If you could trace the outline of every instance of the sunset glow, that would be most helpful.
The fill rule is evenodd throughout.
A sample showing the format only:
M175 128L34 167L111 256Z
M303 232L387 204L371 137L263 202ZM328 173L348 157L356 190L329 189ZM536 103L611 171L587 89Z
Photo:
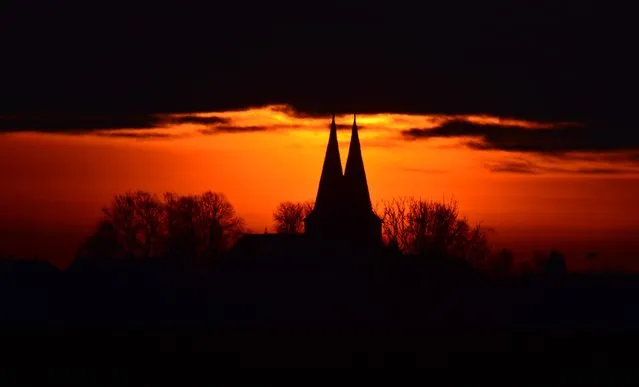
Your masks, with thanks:
M0 242L5 250L26 251L28 238L21 234L20 224L39 224L43 236L64 232L76 235L64 246L52 247L49 252L57 257L56 248L68 255L101 216L100 210L114 194L136 189L148 190L159 194L166 191L189 193L209 190L225 192L252 229L260 231L271 225L271 211L282 200L314 200L328 136L330 117L309 117L281 104L238 111L212 112L160 116L160 123L154 128L138 129L90 130L78 133L14 132L0 135L0 179L3 223L14 222L15 228L4 230ZM437 199L455 197L464 215L495 228L494 243L524 250L527 244L551 248L555 240L590 242L583 248L604 249L604 245L618 246L619 253L634 247L612 241L621 238L632 239L632 235L620 235L616 230L639 230L638 218L639 172L635 164L620 162L621 152L566 152L562 155L492 149L482 150L468 146L469 141L482 141L481 136L460 135L409 139L405 132L414 129L434 129L452 121L466 121L472 124L523 128L534 131L574 125L569 123L542 123L480 115L457 116L378 113L357 115L370 192L374 203L384 198L407 195ZM340 115L336 118L342 165L346 162L353 115ZM46 255L47 249L33 253Z

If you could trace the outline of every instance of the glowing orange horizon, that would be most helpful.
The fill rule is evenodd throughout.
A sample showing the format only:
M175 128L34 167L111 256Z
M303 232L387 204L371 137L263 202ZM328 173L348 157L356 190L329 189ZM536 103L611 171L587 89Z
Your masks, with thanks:
M282 200L314 200L328 136L329 117L308 117L298 114L285 104L234 111L167 115L167 119L188 116L224 118L225 124L180 123L149 129L121 129L74 135L35 133L10 133L0 137L0 202L12 204L1 212L1 221L18 220L45 225L59 222L93 224L100 216L100 209L117 193L133 189L161 192L195 193L209 190L225 192L252 229L261 231L272 224L271 211ZM586 168L608 168L616 165L608 160L552 159L532 154L468 149L461 138L433 138L421 141L406 141L400 132L413 128L432 129L448 121L461 119L474 123L540 130L570 123L543 123L484 115L427 115L378 113L357 115L363 154L372 201L406 195L437 199L455 197L459 202L461 211L473 221L481 221L497 229L499 235L508 235L513 230L537 230L535 235L577 237L588 230L608 235L620 229L639 229L639 222L633 214L639 213L635 197L639 195L639 174L637 170L609 175L571 172ZM514 160L539 166L542 174L492 173L487 166ZM338 131L342 164L346 160L350 131ZM203 129L215 129L219 124L253 130L219 131L202 135ZM145 134L162 133L162 138L110 137L123 133ZM352 123L352 114L336 115L336 122L349 128Z

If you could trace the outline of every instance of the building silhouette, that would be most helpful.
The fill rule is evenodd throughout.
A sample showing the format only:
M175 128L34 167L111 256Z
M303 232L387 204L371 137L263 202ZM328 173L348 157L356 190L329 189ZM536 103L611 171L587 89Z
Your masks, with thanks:
M286 234L248 234L239 239L231 252L237 259L262 260L272 261L287 260L297 261L301 253L307 258L315 254L325 261L329 256L337 259L356 255L361 252L378 251L382 246L382 220L373 212L364 165L356 120L354 115L349 153L343 173L337 137L337 128L334 115L330 127L329 138L322 169L314 208L304 220L305 230L304 235Z
M381 243L382 237L382 220L373 212L363 160L356 119L354 114L349 151L343 174L337 136L337 126L333 115L330 130L329 137L314 208L305 220L305 234L312 238L344 242L355 244L376 245Z

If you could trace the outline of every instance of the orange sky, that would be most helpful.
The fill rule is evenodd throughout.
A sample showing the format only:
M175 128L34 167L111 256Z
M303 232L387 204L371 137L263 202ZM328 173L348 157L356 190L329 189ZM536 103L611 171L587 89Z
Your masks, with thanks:
M0 251L30 251L63 262L60 253L69 254L100 216L100 209L115 194L131 189L193 193L208 190L223 191L256 232L271 224L271 212L278 202L285 200L314 200L328 136L329 118L302 118L284 106L272 106L242 111L203 113L197 115L227 118L233 127L261 127L262 131L201 133L213 125L182 124L150 130L121 130L96 134L74 134L12 133L0 135L0 219ZM495 245L521 249L579 246L618 253L639 250L629 243L639 231L639 172L609 175L587 175L568 172L579 168L610 167L606 162L560 161L527 155L495 151L468 150L458 139L405 140L400 130L434 127L453 117L416 115L376 114L357 116L372 202L398 195L411 195L437 199L456 197L463 214L496 229L493 238ZM549 167L548 172L534 175L491 172L485 165L506 160L530 161ZM521 126L538 131L542 125L523 121L501 120L495 117L471 116L464 118L473 122ZM343 165L347 156L350 130L341 130L338 135ZM168 138L109 137L123 132L132 135L161 133ZM337 116L336 123L351 126L353 116Z

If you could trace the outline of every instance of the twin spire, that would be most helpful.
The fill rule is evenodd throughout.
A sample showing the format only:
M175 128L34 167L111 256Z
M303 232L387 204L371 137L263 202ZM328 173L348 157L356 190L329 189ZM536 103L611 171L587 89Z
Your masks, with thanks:
M348 156L343 174L337 138L337 126L335 122L335 114L333 114L330 129L329 140L325 156L316 202L317 208L332 207L332 203L339 201L348 202L348 206L362 207L367 210L372 208L363 161L355 113L353 119L353 123Z
M372 209L363 160L356 119L354 114L349 151L343 173L337 138L337 126L335 122L335 117L333 113L330 128L329 139L327 147L318 190L314 208L305 219L305 233L314 237L333 239L339 239L358 243L363 242L367 245L376 245L381 243L381 220Z

